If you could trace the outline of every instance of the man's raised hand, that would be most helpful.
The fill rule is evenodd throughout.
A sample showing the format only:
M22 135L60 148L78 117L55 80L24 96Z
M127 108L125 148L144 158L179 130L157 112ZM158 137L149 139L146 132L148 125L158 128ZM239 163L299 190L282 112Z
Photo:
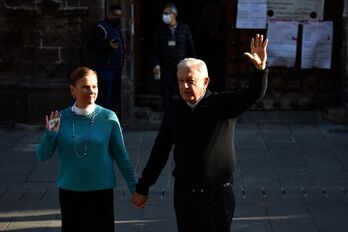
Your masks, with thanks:
M260 70L264 70L266 67L267 55L267 51L266 51L268 43L268 39L264 39L263 35L256 34L255 38L252 38L250 44L250 53L246 52L243 54L248 57L250 61L254 64L256 68Z

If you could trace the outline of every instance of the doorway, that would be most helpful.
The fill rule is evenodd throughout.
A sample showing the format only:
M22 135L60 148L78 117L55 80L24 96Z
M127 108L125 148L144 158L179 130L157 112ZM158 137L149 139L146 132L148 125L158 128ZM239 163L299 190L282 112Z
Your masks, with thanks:
M214 81L211 87L216 88L223 88L225 80L225 54L226 48L224 39L226 29L224 19L225 9L219 5L225 0L203 0L199 1L189 0L170 1L177 5L178 11L177 19L187 24L191 29L195 44L197 58L203 59L207 64L209 72L211 77L216 76L220 77L221 83L214 87ZM136 26L135 71L135 79L136 105L152 107L161 104L160 93L160 85L158 80L154 80L152 72L153 68L151 64L152 54L152 43L154 31L162 21L162 13L163 7L168 1L159 0L145 1L138 0L136 3ZM222 38L220 41L212 38L211 36ZM213 56L218 56L218 60Z

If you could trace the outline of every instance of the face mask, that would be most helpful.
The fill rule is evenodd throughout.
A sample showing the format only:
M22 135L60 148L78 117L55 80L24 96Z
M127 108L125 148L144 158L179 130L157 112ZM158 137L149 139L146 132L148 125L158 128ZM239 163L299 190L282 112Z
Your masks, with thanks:
M173 20L171 20L171 16L169 14L167 15L168 14L163 14L162 17L163 22L166 24L171 24L169 23Z

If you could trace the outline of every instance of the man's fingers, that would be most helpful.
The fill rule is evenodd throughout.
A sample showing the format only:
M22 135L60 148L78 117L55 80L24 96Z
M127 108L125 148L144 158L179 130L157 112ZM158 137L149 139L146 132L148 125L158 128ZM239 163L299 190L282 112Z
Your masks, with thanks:
M250 60L254 60L254 58L252 54L251 53L245 52L244 55L248 57Z
M251 52L254 48L254 38L252 38L250 44L250 50Z
M262 33L259 37L259 46L263 46L263 38L264 40Z
M256 34L256 40L255 38L256 43L255 41L255 47L259 47L260 43L260 35L258 34Z
M267 49L268 41L268 39L265 39L263 43L263 46L265 50Z

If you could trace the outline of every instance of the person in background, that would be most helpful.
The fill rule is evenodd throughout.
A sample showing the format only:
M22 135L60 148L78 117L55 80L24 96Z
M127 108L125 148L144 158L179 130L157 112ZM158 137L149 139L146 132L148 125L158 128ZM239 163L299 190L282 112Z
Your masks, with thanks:
M121 19L122 13L120 5L110 5L105 18L101 21L97 23L96 27L92 33L91 33L88 45L94 52L95 56L95 68L99 78L99 89L100 95L97 103L106 108L115 111L120 117L121 103L121 87L122 67L124 63L125 51L124 41L121 30Z
M237 117L265 95L268 72L266 65L267 55L266 51L268 40L257 34L251 41L250 45L251 51L245 54L255 66L254 70L253 79L249 88L237 91L214 93L208 90L209 79L206 65L201 59L187 58L179 62L177 74L181 98L178 102L174 103L172 108L165 112L161 125L149 158L132 198L133 204L137 207L144 207L148 198L149 188L155 183L166 163L173 145L173 150L175 165L173 172L175 178L174 189L174 207L179 232L230 232L235 206L235 199L233 191L233 174L235 169L234 132Z
M161 93L164 109L168 109L171 105L173 95L179 95L176 73L176 67L179 61L186 57L196 57L194 44L190 28L182 22L177 20L178 11L176 5L169 3L163 7L162 19L163 23L158 27L154 34L153 45L153 73L155 77L160 78Z
M114 194L113 189L116 185L116 179L114 169L114 162L116 163L126 181L128 188L131 193L135 192L136 180L132 165L127 154L119 121L114 112L95 104L98 94L98 87L97 74L91 69L84 67L79 67L71 74L70 83L71 94L76 100L74 104L60 111L52 111L50 115L46 115L46 128L36 152L37 160L44 161L50 159L58 149L59 157L59 172L57 180L57 185L59 189L59 198L62 221L62 232L93 231L114 232Z

